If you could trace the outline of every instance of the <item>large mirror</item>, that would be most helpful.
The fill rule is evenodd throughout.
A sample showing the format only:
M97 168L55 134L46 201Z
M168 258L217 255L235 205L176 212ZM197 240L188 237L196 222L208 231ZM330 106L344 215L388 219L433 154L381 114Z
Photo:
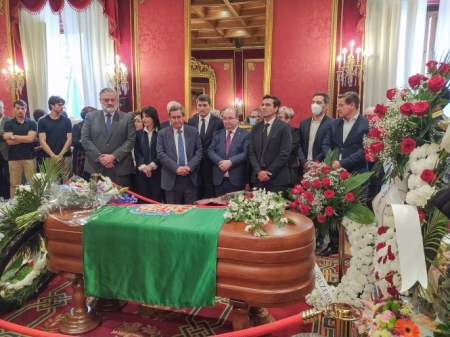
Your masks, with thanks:
M272 21L273 0L230 1L226 0L189 0L189 18L186 23L186 30L190 33L189 37L190 51L189 55L190 63L190 80L186 90L186 98L190 100L190 115L195 114L196 108L193 99L202 93L210 94L213 108L218 110L231 105L235 105L241 113L241 121L245 121L252 110L259 107L263 94L269 92ZM203 75L206 69L208 75Z
M195 108L196 102L196 98L201 94L208 94L211 98L211 105L213 110L215 107L215 98L217 83L216 76L214 70L209 66L198 61L193 57L191 57L190 65L191 77L190 89L191 91L191 111Z

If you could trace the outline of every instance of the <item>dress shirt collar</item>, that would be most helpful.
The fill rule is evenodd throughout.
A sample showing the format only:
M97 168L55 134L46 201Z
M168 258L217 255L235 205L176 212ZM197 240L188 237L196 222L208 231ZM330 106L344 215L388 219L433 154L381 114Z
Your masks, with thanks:
M232 131L231 129L231 136L233 136L235 134L238 127L237 125ZM225 129L226 133L227 136L229 132L229 131Z
M264 120L263 121L264 125L268 123L269 125L270 123L269 127L271 127L273 123L276 118L276 115L274 115L272 119L267 122Z
M208 113L208 115L204 117L206 123L210 123L209 122L211 116L211 113ZM199 122L201 122L201 121L203 117L202 118L199 114Z
M358 113L348 121L344 118L343 119L344 123L354 123L357 119L359 117L359 113Z

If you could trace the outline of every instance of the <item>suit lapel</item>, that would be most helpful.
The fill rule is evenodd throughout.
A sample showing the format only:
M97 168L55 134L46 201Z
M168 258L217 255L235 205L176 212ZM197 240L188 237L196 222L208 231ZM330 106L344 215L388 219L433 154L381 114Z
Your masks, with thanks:
M235 134L234 134L232 139L231 142L228 153L226 153L226 155L231 154L233 150L237 141L238 137L240 137L242 130L238 127L236 130ZM225 135L227 132L228 131L225 131ZM225 136L225 140L226 142L226 138Z
M361 115L359 115L349 132L349 134L348 134L346 139L344 143L343 141L343 145L345 145L346 142L350 139L351 139L352 131L353 131L357 130L361 119ZM343 136L343 133L342 134Z
M342 144L343 146L343 125L344 123L343 118L341 118L337 126L336 130L338 137L339 142L340 144L339 146L340 148Z

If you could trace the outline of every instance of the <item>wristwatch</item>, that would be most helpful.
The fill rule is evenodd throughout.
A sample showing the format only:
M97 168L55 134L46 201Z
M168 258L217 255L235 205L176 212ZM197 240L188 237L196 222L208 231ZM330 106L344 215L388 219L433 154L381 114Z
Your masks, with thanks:
M15 138L14 133L11 137L11 140L14 140Z

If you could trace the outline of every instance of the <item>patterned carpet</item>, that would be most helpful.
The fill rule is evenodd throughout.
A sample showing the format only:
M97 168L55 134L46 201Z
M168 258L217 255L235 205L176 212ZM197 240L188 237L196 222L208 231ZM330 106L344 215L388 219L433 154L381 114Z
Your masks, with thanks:
M232 308L229 304L227 299L217 297L215 307L191 308L185 308L181 309L164 307L159 307L130 302L120 311L102 313L102 324L96 329L83 335L87 337L119 336L130 337L198 337L209 336L232 331L231 319L232 315ZM58 332L58 324L64 313L68 311L72 305L71 299L72 291L70 284L60 275L56 275L45 290L38 297L19 309L0 316L1 319L43 331ZM321 322L316 322L312 328L311 325L298 326L266 336L275 337L286 337L308 332L317 332L324 336L333 337L334 320L325 319ZM337 256L330 258L318 258L318 263L328 281L337 281ZM292 316L308 308L307 303L301 303L293 306L281 308L270 308L269 311L276 320ZM0 329L0 336L17 337L26 336L5 331Z

